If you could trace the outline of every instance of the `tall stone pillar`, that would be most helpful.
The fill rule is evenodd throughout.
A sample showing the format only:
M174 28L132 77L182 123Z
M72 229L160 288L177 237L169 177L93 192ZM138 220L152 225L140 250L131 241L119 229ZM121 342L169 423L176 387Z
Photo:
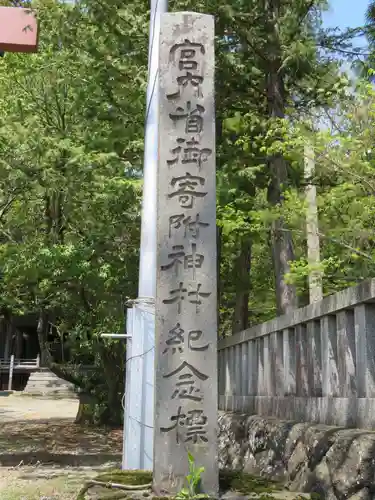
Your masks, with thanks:
M217 299L216 228L215 147L214 72L214 20L212 16L188 12L163 14L161 25L159 94L160 98L158 186L156 325L155 359L156 363L154 448L154 489L172 494L182 489L188 470L188 452L193 456L197 467L204 467L201 490L214 498L218 493L217 420L218 397L217 392Z

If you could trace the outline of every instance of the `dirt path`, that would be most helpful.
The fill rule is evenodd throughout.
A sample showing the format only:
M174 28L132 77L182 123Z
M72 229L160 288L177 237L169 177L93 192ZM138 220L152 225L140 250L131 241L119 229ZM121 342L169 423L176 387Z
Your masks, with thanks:
M32 397L17 395L6 396L0 396L0 423L17 420L49 419L53 418L74 419L77 413L78 407L78 401L73 399L69 400L62 400L40 399Z
M122 439L122 430L107 430L73 424L79 404L76 400L53 400L16 396L0 397L0 500L39 500L44 497L49 500L73 500L84 478L94 476L98 469L117 466L121 461Z

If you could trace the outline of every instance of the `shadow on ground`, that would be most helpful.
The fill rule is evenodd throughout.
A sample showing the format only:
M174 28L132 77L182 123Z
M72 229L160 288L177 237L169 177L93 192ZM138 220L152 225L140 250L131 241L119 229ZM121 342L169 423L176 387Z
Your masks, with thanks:
M20 420L2 423L0 430L0 466L16 466L22 461L29 464L38 462L45 463L52 463L64 465L99 465L100 463L121 461L122 441L122 430L92 427L76 424L70 419L54 419L41 420Z
M50 464L62 466L71 466L75 467L82 466L93 467L105 464L111 464L114 466L120 467L121 463L121 455L107 454L96 455L78 454L57 454L45 452L37 452L33 453L27 452L26 453L8 454L0 454L0 466L5 467L16 467L21 463L28 466L35 465L39 463L46 465Z

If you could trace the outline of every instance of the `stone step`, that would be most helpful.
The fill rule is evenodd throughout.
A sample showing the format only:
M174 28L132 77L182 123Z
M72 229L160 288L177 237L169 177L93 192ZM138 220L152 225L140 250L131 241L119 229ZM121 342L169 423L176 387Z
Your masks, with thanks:
M62 398L76 398L77 396L74 385L60 378L49 370L43 369L42 370L31 373L23 394L47 397Z

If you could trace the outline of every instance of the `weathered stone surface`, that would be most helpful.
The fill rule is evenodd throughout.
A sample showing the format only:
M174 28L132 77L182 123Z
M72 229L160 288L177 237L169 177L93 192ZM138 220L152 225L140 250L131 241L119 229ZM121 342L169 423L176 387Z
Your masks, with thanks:
M322 397L317 398L311 397L281 397L273 396L269 397L261 396L233 396L219 395L219 409L223 411L234 411L260 415L267 419L273 417L283 420L291 420L297 422L312 422L329 425L336 426L354 427L364 429L371 429L375 430L375 398L356 398Z
M338 313L336 317L337 325L338 357L338 372L340 392L343 397L356 397L357 393L356 362L355 332L354 315L354 310L345 310Z
M355 493L361 488L370 487L375 494L375 433L368 433L355 430L350 431L346 430L338 433L335 441L327 454L327 459L332 476L332 484L339 495L348 496Z
M245 431L245 423L243 417L240 415L232 414L232 419L227 419L219 416L219 427L220 431L218 443L218 447L219 463L222 468L229 468L235 470L244 470L244 458L248 447L246 443L247 443ZM226 436L226 439L220 439L220 435ZM246 450L241 450L243 446Z
M375 432L354 429L343 429L323 425L282 421L272 418L220 412L219 417L219 466L243 470L249 473L264 475L271 478L283 478L291 491L314 492L319 493L324 499L335 500L351 499L356 500L375 498Z
M375 278L325 298L318 302L220 340L218 344L220 365L219 378L219 410L224 411L234 411L299 422L312 422L322 424L375 430Z
M214 16L187 12L163 14L161 22L159 80L159 139L157 240L156 337L155 354L156 368L155 387L154 484L156 491L175 493L181 489L188 471L188 450L192 454L197 466L203 466L202 491L216 497L218 490L217 444L217 328L215 143L214 76Z
M356 366L357 392L359 397L370 398L375 398L375 334L375 304L361 304L355 307L354 312L356 355Z
M349 497L349 500L372 500L374 497L369 488L364 488L355 494Z
M74 385L60 378L48 369L40 369L42 370L31 373L29 379L23 392L26 395L31 395L39 397L68 398L76 398L77 394L75 391Z

